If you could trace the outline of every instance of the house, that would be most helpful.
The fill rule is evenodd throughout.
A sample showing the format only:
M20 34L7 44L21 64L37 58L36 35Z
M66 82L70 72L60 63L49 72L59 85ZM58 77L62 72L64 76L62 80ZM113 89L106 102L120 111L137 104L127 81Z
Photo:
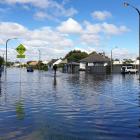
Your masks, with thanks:
M31 66L35 66L38 65L38 61L30 61L26 63Z
M91 54L87 57L81 60L80 61L80 66L88 72L95 73L106 73L110 70L109 67L110 63L110 59L106 56L102 54L94 53Z
M63 59L60 63L61 67L61 70L60 71L65 73L66 71L67 73L67 68L68 60L67 59Z
M54 64L55 65L59 65L62 61L62 59L52 59L48 64L48 69L51 69L49 70L53 69Z
M74 73L79 72L79 63L75 62L70 62L66 64L68 74L69 73Z
M55 65L59 65L62 61L62 59L59 59L53 63L53 67Z
M41 62L43 63L41 64L47 65L49 61L45 60Z
M52 59L52 60L48 62L48 68L49 70L53 69L53 64L59 59Z
M113 62L112 69L112 73L121 73L121 68L123 64L123 61L121 60L114 60Z
M134 67L135 69L139 69L139 60L134 60L133 63L131 63Z

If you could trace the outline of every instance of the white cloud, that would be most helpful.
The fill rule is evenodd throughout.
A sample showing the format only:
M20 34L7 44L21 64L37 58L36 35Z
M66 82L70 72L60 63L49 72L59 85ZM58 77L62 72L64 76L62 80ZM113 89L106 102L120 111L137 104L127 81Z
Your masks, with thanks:
M104 20L112 16L112 14L110 12L106 11L95 11L91 13L91 16L96 19L100 20Z
M103 23L102 26L103 33L104 32L107 34L112 35L116 35L124 33L130 31L127 27L123 25L124 26L119 26L119 27L113 24L105 23Z
M48 19L59 21L57 20L61 17L71 17L78 13L78 11L72 7L68 7L67 5L67 9L65 5L66 5L68 1L63 2L61 3L54 0L2 0L4 1L0 1L0 3L2 3L10 5L14 5L19 4L23 5L23 8L26 9L26 6L28 11L30 6L32 10L32 7L36 8L36 12L37 11L34 15L36 18L37 19L41 19L48 18Z
M82 43L82 44L90 46L90 45L94 45L98 46L100 42L100 36L95 34L83 34L83 36L82 34L80 39Z
M114 49L112 53L113 53L113 59L117 59L116 58L121 60L125 58L132 59L136 59L136 57L137 57L135 53L131 52L126 48L118 48ZM106 54L109 56L110 56L110 53Z
M113 24L104 23L100 23L92 24L90 22L86 21L85 22L80 24L80 23L75 20L71 18L69 18L69 19L59 24L61 25L55 28L54 26L53 28L48 26L34 29L31 30L27 28L20 24L11 22L1 22L0 25L0 35L1 33L0 46L5 45L5 41L9 38L18 37L18 38L22 38L25 40L21 42L26 46L27 50L26 54L28 59L38 59L38 49L41 49L42 55L41 59L46 59L62 57L66 55L67 52L75 48L75 46L81 46L81 48L90 49L94 47L100 46L101 41L103 36L110 35L112 38L112 35L118 35L122 33L128 32L128 28L125 26L117 26ZM16 60L16 56L11 49L10 53L13 55L11 59L15 58ZM75 35L77 36L74 36L74 40L71 36Z
M86 21L84 22L85 26L85 30L87 34L88 33L89 35L89 33L96 34L100 33L102 31L101 24L91 24L90 22Z
M34 18L35 16L35 19L43 20L43 19L47 18L47 14L44 12L40 11L36 13L35 12Z
M17 36L21 37L26 34L28 30L27 31L27 27L26 29L25 27L21 25L16 23L6 22L1 22L0 25L0 33L2 38L5 39L10 37L14 38L12 37L17 37Z
M71 18L70 18L66 21L62 22L60 26L56 28L59 29L57 30L63 33L73 34L82 33L82 26L75 20Z
M0 42L0 45L5 45L5 41L9 38L17 37L20 38L24 38L24 41L22 42L25 46L27 50L26 54L28 59L38 59L38 55L35 52L39 49L43 50L44 55L42 55L42 59L47 59L61 57L65 55L64 52L66 53L66 50L71 49L72 46L73 48L73 41L68 38L63 34L56 31L49 27L45 27L36 29L34 30L30 30L19 24L15 23L6 22L2 22L1 24L0 22L0 34L2 34ZM10 56L10 59L16 59L16 53L12 51L11 47L9 47L8 50L9 55L7 56ZM58 53L55 53L56 52Z

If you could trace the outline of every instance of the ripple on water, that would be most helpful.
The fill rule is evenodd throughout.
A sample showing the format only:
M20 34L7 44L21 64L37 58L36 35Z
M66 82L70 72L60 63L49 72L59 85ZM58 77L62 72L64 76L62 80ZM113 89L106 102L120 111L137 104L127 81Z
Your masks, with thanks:
M67 74L57 73L57 77L55 79L52 72L40 72L36 71L33 73L27 73L26 70L22 69L22 79L20 83L19 69L8 69L8 73L5 82L4 80L4 76L2 77L3 81L0 85L1 89L0 104L0 138L8 140L16 139L19 140L47 140L45 139L62 140L64 139L69 140L94 140L92 139L101 140L125 140L123 139L132 140L139 139L140 133L140 112L139 107L140 99L139 92L140 90L136 75L127 75L123 78L122 75L106 75L98 76L84 73L76 74Z

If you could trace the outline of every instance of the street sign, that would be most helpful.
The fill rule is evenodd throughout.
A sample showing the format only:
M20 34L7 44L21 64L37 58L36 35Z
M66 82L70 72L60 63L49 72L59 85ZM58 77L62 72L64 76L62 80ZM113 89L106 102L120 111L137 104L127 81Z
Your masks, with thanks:
M23 55L26 50L26 48L21 44L16 48L16 52L17 51L19 55Z
M17 58L25 58L25 55L17 55Z

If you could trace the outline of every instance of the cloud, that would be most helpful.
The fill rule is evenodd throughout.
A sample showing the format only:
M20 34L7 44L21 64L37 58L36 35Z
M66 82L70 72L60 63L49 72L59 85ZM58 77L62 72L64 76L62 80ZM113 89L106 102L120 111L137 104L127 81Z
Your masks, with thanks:
M47 18L47 14L44 12L40 11L34 14L34 18L40 20L45 20L43 19Z
M124 25L120 26L119 27L113 24L110 24L105 22L105 23L102 24L102 28L104 33L111 35L116 35L124 33L130 31L130 29L129 29L125 26Z
M66 37L67 36L63 34L56 31L49 27L44 27L32 30L30 30L19 24L10 22L4 22L0 23L0 34L2 35L1 38L0 43L1 47L2 45L4 46L7 39L15 37L21 38L25 39L22 42L25 46L27 50L26 55L28 59L38 59L38 56L36 52L38 52L38 49L41 49L45 54L41 56L43 60L48 59L61 57L65 55L64 52L66 53L67 50L71 50L71 49L73 46L73 41L70 39ZM11 60L16 60L16 53L15 51L13 52L10 46L8 49L8 52ZM15 50L15 47L14 48Z
M17 23L5 22L1 22L0 25L0 30L1 38L5 39L10 37L14 38L12 37L17 37L17 36L21 37L26 34L28 30L27 29L27 28Z
M27 10L35 8L37 12L33 14L36 19L42 19L49 18L47 19L52 20L59 21L57 20L61 17L71 17L78 13L78 12L75 8L71 7L71 6L66 8L66 3L67 5L68 1L64 1L61 3L54 0L2 0L4 1L0 1L0 3L11 5L15 5L19 4L22 5L25 10L27 9Z
M84 21L85 28L85 32L89 34L89 33L96 34L100 33L102 31L101 24L96 23L98 24L91 24L90 22L86 21Z
M90 50L101 45L103 36L104 36L108 35L112 37L112 35L119 35L128 31L129 29L125 26L118 26L113 24L105 23L99 23L93 24L87 21L80 23L77 21L71 18L67 19L69 20L64 21L58 25L59 26L53 27L47 26L34 29L29 29L22 25L17 23L11 22L0 22L0 32L1 36L0 43L1 46L5 46L5 43L8 38L12 38L16 37L24 39L22 42L25 46L27 49L26 55L28 60L35 59L33 60L38 59L38 49L41 49L42 54L41 58L44 60L53 58L57 58L65 56L67 52L68 52L73 49L77 46ZM11 48L10 52L12 57L9 59L16 59L16 55L14 54L17 52L13 52ZM11 47L14 48L16 47Z
M122 60L125 58L130 59L136 59L136 57L137 57L135 53L131 52L126 48L116 48L115 50L114 48L112 55L113 53L113 59L117 59L115 58ZM110 53L106 54L109 56L110 56Z
M95 11L91 13L91 16L96 19L101 20L105 20L113 15L109 12L107 11Z
M94 45L98 46L100 42L100 36L96 34L82 34L80 40L80 41L82 44L90 46L90 45Z
M77 34L82 33L82 26L75 20L71 18L69 18L69 19L61 23L61 25L57 27L58 31L63 32L61 33L73 34Z

